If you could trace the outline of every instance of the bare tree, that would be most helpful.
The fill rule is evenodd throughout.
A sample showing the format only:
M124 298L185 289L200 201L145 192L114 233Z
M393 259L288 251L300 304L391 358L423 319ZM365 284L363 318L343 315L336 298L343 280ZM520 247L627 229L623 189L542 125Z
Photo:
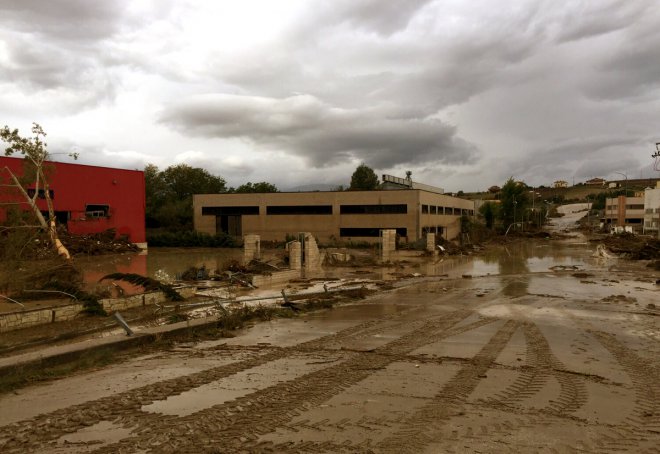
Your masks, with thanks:
M48 182L44 170L44 165L49 156L47 145L44 141L46 134L38 123L33 123L32 129L33 137L22 137L17 129L12 130L7 126L0 130L0 138L10 146L5 149L5 157L20 153L33 168L30 180L27 184L21 182L18 176L6 166L2 169L9 177L8 184L2 184L2 187L15 188L22 197L24 203L29 205L39 223L38 227L43 228L48 234L51 243L57 254L67 260L71 260L70 253L60 240L58 236L55 215ZM45 218L37 204L37 200L42 194L46 202L48 213L48 219ZM33 189L34 193L30 195L26 187ZM78 155L72 155L75 159Z

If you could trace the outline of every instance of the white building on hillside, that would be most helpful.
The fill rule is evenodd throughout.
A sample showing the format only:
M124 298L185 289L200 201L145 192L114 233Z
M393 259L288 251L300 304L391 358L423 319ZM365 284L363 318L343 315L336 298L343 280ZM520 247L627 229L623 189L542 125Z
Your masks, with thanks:
M651 234L656 233L657 235L660 224L660 181L655 189L647 188L644 194L644 223L643 232Z

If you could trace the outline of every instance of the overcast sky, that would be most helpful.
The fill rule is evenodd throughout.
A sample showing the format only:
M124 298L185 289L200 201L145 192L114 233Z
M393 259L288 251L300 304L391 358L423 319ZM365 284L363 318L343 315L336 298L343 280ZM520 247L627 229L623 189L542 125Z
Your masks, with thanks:
M79 152L81 163L141 169L149 162L162 168L180 163L203 167L235 186L248 181L270 181L282 189L317 183L346 186L355 167L363 161L377 172L402 176L411 169L415 181L441 186L448 191L483 190L512 176L534 185L550 185L556 179L579 182L595 176L609 178L660 176L653 171L651 156L660 137L660 3L655 0L502 0L331 0L131 1L65 0L0 0L0 122L28 133L33 120L47 130L51 153Z

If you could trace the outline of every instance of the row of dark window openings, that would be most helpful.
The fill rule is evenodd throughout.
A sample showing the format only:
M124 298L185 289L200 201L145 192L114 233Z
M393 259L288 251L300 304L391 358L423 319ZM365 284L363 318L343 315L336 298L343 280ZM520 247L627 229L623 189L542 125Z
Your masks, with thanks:
M380 214L408 214L408 207L406 204L382 204L378 205L340 205L340 214L346 215L351 214L382 215ZM266 215L333 215L333 205L294 205L292 206L266 206ZM229 216L242 215L259 215L259 206L229 206L219 207L202 207L202 215ZM430 214L463 215L473 215L473 210L437 206L430 206ZM429 214L429 205L422 205L422 213Z
M87 204L85 208L85 218L106 218L110 217L109 205L97 205L99 204L91 205ZM67 224L70 219L71 221L71 212L67 211L55 211L54 213L58 223L63 224ZM47 219L49 215L47 211L42 211L42 215Z
M292 206L266 206L266 215L333 215L333 205L294 205ZM385 205L340 205L340 214L407 214L407 204L387 204ZM202 215L228 216L245 215L259 215L259 206L225 206L223 207L202 207Z
M340 237L379 237L381 231L386 228L340 228ZM388 229L396 230L397 235L401 237L407 237L407 228L395 228L393 227Z
M628 210L643 210L645 209L643 204L627 204L629 205L625 205L625 209ZM608 205L606 210L618 210L618 205Z
M643 223L643 219L641 218L625 218L624 221L625 224L641 224ZM607 219L606 222L612 224L610 223L615 223L617 222L617 218L612 218L614 219Z
M442 235L444 232L444 227L442 226L426 226L422 228L422 232L425 233L433 233Z
M423 204L421 208L422 214L443 215L468 215L472 216L474 213L474 211L470 209L464 209L453 207L446 207L430 205Z
M105 204L87 204L85 207L85 216L88 218L102 218L109 217L109 205ZM40 199L45 199L45 193L44 189L39 189L38 196L36 196ZM27 193L29 197L33 197L35 194L35 188L28 188ZM49 196L51 200L55 200L55 194L53 190L49 190Z

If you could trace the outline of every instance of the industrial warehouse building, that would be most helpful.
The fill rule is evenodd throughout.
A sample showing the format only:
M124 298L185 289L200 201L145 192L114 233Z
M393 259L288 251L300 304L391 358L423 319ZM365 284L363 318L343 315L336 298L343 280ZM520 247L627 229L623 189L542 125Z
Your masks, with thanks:
M117 235L125 236L133 243L146 246L145 231L145 186L143 171L110 168L58 162L48 162L45 166L49 180L50 195L52 200L58 224L65 225L71 234L78 235L99 233L113 228ZM4 167L17 175L23 175L24 160L19 158L0 157L0 181L7 183L9 176ZM28 206L17 192L11 192L11 188L4 187L1 196L3 203L13 202L22 209L29 210ZM37 202L41 212L47 213L45 194L39 194ZM0 208L0 223L5 219L6 209Z
M377 241L382 229L395 229L402 239L411 242L422 238L426 232L433 232L446 239L454 239L460 234L460 219L462 215L474 216L474 205L472 201L445 195L438 187L435 193L432 186L422 186L426 189L415 189L414 185L393 185L394 177L384 176L390 190L358 191L296 192L237 194L198 194L193 197L195 230L211 234L223 232L235 236L258 234L265 241L280 241L297 232L309 232L322 242L337 240L346 241Z

